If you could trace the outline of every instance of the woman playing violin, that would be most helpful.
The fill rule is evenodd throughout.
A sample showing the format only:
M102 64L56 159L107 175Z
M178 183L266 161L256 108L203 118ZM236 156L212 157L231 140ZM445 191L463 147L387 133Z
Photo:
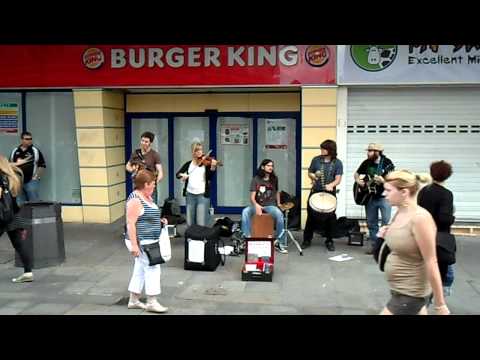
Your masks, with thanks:
M193 142L191 146L192 152L192 160L187 161L176 174L176 178L181 180L184 184L183 194L186 198L186 217L188 226L195 224L203 226L208 226L210 222L209 214L210 202L210 192L211 180L218 164L216 160L204 154L202 142Z

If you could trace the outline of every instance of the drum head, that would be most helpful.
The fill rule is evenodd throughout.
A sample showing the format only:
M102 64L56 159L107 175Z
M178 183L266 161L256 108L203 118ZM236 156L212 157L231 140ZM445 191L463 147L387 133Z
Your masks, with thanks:
M324 192L320 192L312 195L309 200L309 204L312 209L317 212L324 213L329 213L335 211L336 207L336 201L337 203L336 197L330 194Z

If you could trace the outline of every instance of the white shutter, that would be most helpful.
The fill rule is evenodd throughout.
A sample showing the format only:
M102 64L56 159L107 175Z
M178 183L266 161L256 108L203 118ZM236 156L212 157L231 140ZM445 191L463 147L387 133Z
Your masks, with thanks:
M447 181L446 185L453 193L457 221L480 221L480 88L418 88L349 88L348 95L346 180L346 191L351 193L346 198L346 216L366 218L364 208L354 203L352 193L353 175L362 161L366 158L366 147L371 141L383 144L385 149L384 154L392 160L396 169L407 169L417 172L428 173L431 161L444 160L451 162L454 174Z

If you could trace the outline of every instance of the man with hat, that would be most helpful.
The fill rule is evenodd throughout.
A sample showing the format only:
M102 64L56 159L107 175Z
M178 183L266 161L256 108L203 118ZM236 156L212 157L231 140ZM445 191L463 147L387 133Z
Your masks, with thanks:
M378 213L380 209L382 226L389 223L391 215L391 207L388 203L383 195L384 190L383 183L383 179L385 175L394 170L394 163L382 153L384 149L382 145L377 143L370 143L367 148L367 159L362 162L354 175L356 183L362 187L368 187L370 195L365 206L366 210L367 222L371 244L371 249L366 252L366 254L372 254L377 241L377 233L379 229L379 223ZM363 179L361 175L367 176Z

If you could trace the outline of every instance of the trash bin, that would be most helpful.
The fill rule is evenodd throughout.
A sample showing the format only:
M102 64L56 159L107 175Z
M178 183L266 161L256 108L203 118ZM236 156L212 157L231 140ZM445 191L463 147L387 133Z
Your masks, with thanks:
M25 247L31 256L34 269L58 265L65 261L65 251L64 242L63 223L61 215L61 204L56 202L26 202L20 211L19 215L24 226L27 231L27 236L25 240ZM15 251L15 266L19 267L23 267L23 263Z

